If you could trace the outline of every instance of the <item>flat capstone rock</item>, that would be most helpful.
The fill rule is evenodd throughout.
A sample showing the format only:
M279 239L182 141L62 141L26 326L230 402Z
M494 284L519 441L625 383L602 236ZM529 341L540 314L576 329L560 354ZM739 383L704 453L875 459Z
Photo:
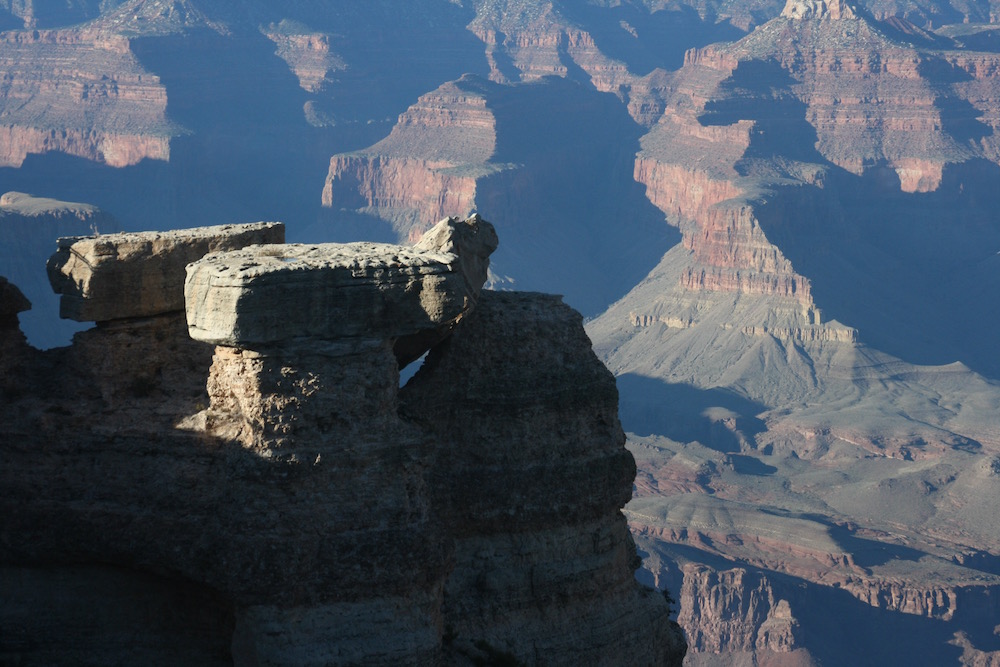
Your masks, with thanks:
M283 243L285 234L284 225L278 221L222 225L163 232L120 233L82 237L66 237L58 239L56 252L47 263L49 279L54 291L60 295L60 317L86 322L146 317L184 310L185 266L211 252L237 249L256 244Z
M334 340L344 338L395 338L438 327L460 317L475 301L479 288L472 289L460 268L460 255L391 244L363 242L343 244L292 244L259 246L238 251L212 254L188 267L185 294L189 333L194 339L221 345L238 346L273 343L307 337Z

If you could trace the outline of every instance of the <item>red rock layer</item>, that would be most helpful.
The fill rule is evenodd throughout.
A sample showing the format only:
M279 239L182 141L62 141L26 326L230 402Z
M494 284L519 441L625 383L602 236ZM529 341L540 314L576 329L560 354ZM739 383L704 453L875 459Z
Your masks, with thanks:
M501 67L499 58L511 60L520 81L534 81L546 76L566 77L572 68L583 69L592 84L598 91L614 93L623 99L629 96L632 87L638 83L638 97L645 101L650 95L650 88L640 83L640 79L629 71L626 63L610 58L601 51L590 33L547 13L537 21L506 33L494 27L475 25L470 29L486 46L486 52L491 71L489 78L500 83L511 82L513 72ZM636 108L637 117L649 121L648 115Z
M172 129L166 118L167 92L156 76L144 71L130 51L128 40L122 37L89 31L66 30L3 33L0 37L0 132L0 166L20 166L28 154L58 151L115 166L128 166L146 158L167 160Z
M882 27L862 18L795 20L782 18L771 21L733 45L712 46L692 52L687 61L731 73L738 63L754 60L775 62L793 79L792 92L805 106L805 118L817 134L816 149L829 161L857 175L889 165L897 174L903 192L931 192L939 187L944 164L962 162L978 155L999 126L996 110L1000 92L995 76L1000 59L996 54L924 51L887 38ZM970 106L979 125L971 124L955 133L950 124L972 120L948 115L955 104Z
M415 242L435 222L451 215L469 215L474 209L477 180L474 176L464 176L453 172L453 163L370 155L338 155L331 159L330 169L322 195L322 203L326 207L371 209L394 224L394 228L411 242Z
M301 88L310 92L317 92L331 72L342 69L346 66L342 59L330 50L330 35L323 33L305 33L299 34L282 32L279 26L272 26L264 33L276 46L276 54L286 61L299 80Z
M797 274L778 248L767 239L755 216L753 206L744 199L745 193L732 166L748 146L751 123L743 120L730 126L704 126L691 114L670 110L643 142L643 150L636 159L634 178L647 186L647 198L681 228L683 245L691 251L691 266L681 275L680 284L688 290L704 290L790 297L806 305L811 304L809 280ZM689 100L697 98L694 88L676 94Z
M168 160L170 152L169 137L150 136L138 134L105 133L80 129L48 130L17 125L0 126L0 166L19 167L28 155L56 151L118 167L133 165L146 158Z
M388 137L363 152L333 156L322 196L323 205L328 207L371 208L390 221L402 236L414 241L434 222L451 215L467 215L473 211L478 178L491 170L485 165L495 149L496 121L483 96L475 91L473 83L460 81L446 84L421 98L402 115Z
M824 159L855 174L877 173L908 193L937 190L946 165L979 157L1000 158L1000 145L994 137L1000 132L998 61L997 55L924 52L887 38L882 29L835 3L822 3L823 19L774 19L736 43L689 50L684 67L665 84L665 112L644 141L635 165L635 179L647 186L647 197L681 228L684 246L691 251L691 264L678 279L684 289L787 297L811 307L811 287L763 232L755 211L776 178L812 182L816 175L782 171L783 149L820 164ZM749 152L756 142L766 142L778 161L766 163L768 152ZM803 132L785 143L768 136L790 129ZM806 143L815 136L815 159ZM783 125L767 125L790 113ZM788 210L781 215L792 219L796 212Z
M795 614L817 603L817 588L806 585L804 590L796 590L759 570L742 567L720 570L704 565L691 563L682 567L683 583L680 596L681 611L677 619L684 629L693 653L704 653L772 651L784 654L808 643ZM998 593L977 586L952 589L885 583L879 584L848 581L843 587L859 600L884 610L948 621L959 606L968 614L984 614L986 619L995 611ZM840 610L829 609L831 616L850 611L845 607ZM981 652L984 657L997 658L997 652ZM961 664L993 664L989 662L966 662ZM836 597L830 597L829 602L837 603ZM846 648L842 655L851 655Z

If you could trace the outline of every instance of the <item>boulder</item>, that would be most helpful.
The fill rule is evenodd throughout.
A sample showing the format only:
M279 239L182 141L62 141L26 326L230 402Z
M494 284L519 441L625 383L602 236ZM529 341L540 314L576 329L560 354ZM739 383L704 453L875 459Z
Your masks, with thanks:
M281 243L284 239L284 224L276 222L260 222L247 224L213 226L166 232L121 233L93 236L59 238L57 251L46 264L53 291L60 295L60 317L78 321L107 321L116 319L146 317L184 310L183 285L186 265L211 252L236 249L255 244Z
M397 339L410 336L438 338L475 304L486 276L489 255L498 244L493 226L475 215L468 220L445 219L429 231L426 237L415 247L365 242L310 245L296 244L260 246L232 252L213 253L188 267L185 294L189 333L194 339L215 344L242 347L281 343L304 337L328 340L351 338Z

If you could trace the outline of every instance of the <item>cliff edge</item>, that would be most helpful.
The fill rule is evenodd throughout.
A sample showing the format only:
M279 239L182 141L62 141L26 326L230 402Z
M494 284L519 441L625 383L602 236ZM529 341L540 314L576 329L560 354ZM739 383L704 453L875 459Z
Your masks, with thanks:
M3 465L0 469L0 588L0 663L21 665L114 664L172 665L505 664L680 665L686 645L663 596L634 582L639 559L620 508L630 498L635 466L618 420L615 381L593 353L579 314L551 295L479 292L496 238L490 224L477 218L444 221L413 248L367 244L284 245L280 224L65 240L48 267L70 313L102 319L67 347L40 353L26 345L15 318L27 305L14 286L2 284ZM113 289L143 290L155 290L159 312L149 312L153 294L117 314ZM400 389L398 365L423 349L431 349L418 375Z

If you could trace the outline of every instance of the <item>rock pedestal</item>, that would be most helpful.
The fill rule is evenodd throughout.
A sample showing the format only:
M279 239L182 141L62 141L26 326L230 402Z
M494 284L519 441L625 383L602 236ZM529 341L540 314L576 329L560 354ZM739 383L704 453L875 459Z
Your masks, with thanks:
M211 348L190 339L185 330L183 286L186 266L212 251L238 249L252 244L277 243L284 240L284 224L274 222L213 226L165 232L122 233L58 239L58 251L48 260L47 267L52 288L60 295L60 316L66 319L98 322L98 327L77 334L75 361L78 373L90 375L106 402L122 401L137 395L149 395L168 387L171 393L185 393L194 403L204 399L204 383L196 379L209 365Z
M466 221L448 219L436 226L422 244L412 248L385 244L262 245L231 252L213 253L188 267L185 289L189 330L194 339L218 344L208 379L210 406L203 416L205 432L215 438L234 441L276 470L287 470L306 486L325 491L314 503L287 506L286 517L317 523L323 551L350 566L327 572L310 587L311 605L297 605L291 610L271 604L251 604L237 614L237 659L245 664L289 665L364 662L368 664L437 664L441 658L441 594L451 556L450 542L431 510L428 486L435 449L424 433L399 419L397 341L429 345L445 334L475 306L497 238L491 225L477 217ZM309 532L290 541L307 550L317 539Z

